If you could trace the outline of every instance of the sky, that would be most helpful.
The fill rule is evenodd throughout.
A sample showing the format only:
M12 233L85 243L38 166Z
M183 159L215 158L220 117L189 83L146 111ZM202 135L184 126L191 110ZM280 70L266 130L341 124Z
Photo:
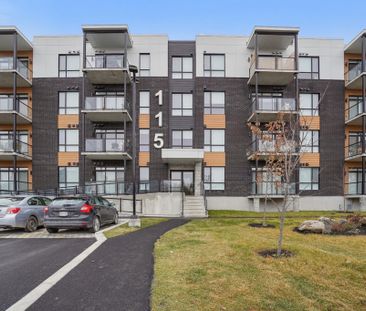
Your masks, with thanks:
M282 0L278 1L260 0L182 0L178 1L170 0L36 0L0 0L0 25L16 25L30 40L35 35L74 35L81 34L81 24L128 24L131 34L167 34L171 40L193 40L197 34L234 35L249 35L255 25L274 26L295 26L300 27L300 37L343 38L346 43L358 34L362 29L366 28L366 0Z

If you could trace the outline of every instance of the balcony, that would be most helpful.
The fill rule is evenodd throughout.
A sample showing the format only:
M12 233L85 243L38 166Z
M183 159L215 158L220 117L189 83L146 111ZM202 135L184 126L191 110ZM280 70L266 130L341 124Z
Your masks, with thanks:
M364 195L366 195L366 191L362 191L362 182L360 181L356 181L358 182L351 182L345 183L345 195L349 197L358 197Z
M124 139L95 139L85 139L85 151L81 153L83 155L92 160L127 160L131 159L131 157L125 148L125 144Z
M16 73L17 85L19 87L30 87L32 84L32 71L23 63L19 59L14 69L14 62L13 57L0 57L0 85L3 87L12 87L14 83L14 72Z
M345 73L345 87L348 89L362 89L362 81L365 74L365 72L362 67L362 61L360 61L360 62L353 66L350 70Z
M123 84L124 82L129 83L130 81L129 65L126 57L122 54L100 54L96 55L86 55L84 72L86 72L87 76L91 83L96 84Z
M358 100L355 100L349 101L349 107L346 108L345 113L345 123L348 125L354 125L361 126L362 124L362 116L364 116L365 115L363 107L363 103L362 99Z
M280 181L262 181L258 182L252 182L251 185L251 196L256 197L261 197L266 198L264 197L273 198L282 198L284 195L285 191L284 184ZM288 191L289 196L290 195L295 195L296 193L296 183L294 182L290 183Z
M199 149L189 148L185 149L171 148L163 148L162 150L161 157L164 163L175 164L193 164L197 162L201 162L204 158L204 149Z
M275 135L265 134L263 139L255 138L249 146L247 153L248 160L264 160L270 157L277 157L279 158L286 154L289 156L294 156L298 154L298 149L295 141L287 141L286 143L281 139L279 135Z
M362 140L360 140L356 142L348 145L345 148L345 159L346 161L355 162L360 162L362 161L362 157L366 156L365 147L362 143Z
M32 121L32 108L26 103L19 99L16 100L16 108L14 111L13 102L13 98L9 97L0 97L0 124L6 124L8 125L13 123L13 115L15 112L17 120L17 124L30 124Z
M256 121L263 122L267 122L275 120L279 113L283 114L284 117L299 113L296 109L296 102L294 98L270 97L258 97L258 101L255 96L253 97L252 104L252 113L247 122L252 122Z
M128 104L123 96L96 96L92 97L86 97L85 102L85 108L81 112L86 114L87 118L93 122L116 122L131 121L132 119L128 111Z
M289 57L283 57L280 55L273 56L257 56L257 59L254 57L251 62L249 72L249 79L248 84L252 85L256 84L256 80L255 73L259 74L258 75L258 85L287 85L294 79L294 75L297 71L296 66L296 58L291 56Z
M4 160L8 161L13 160L14 156L19 160L31 160L32 156L32 146L29 144L18 139L16 141L16 146L14 151L13 140L14 139L0 139L0 160Z

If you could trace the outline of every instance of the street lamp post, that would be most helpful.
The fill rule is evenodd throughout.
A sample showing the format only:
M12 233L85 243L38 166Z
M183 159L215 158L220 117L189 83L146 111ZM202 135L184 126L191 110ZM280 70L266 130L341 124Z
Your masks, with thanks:
M141 227L141 222L137 215L136 210L136 194L137 190L136 183L136 160L137 156L136 139L136 82L137 83L136 79L136 75L138 71L137 67L133 65L129 65L129 70L132 74L132 162L133 196L133 213L129 221L129 227Z

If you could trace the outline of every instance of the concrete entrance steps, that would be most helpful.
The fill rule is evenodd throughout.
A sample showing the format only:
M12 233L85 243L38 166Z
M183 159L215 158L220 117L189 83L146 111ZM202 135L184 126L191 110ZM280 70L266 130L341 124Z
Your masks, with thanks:
M201 218L206 217L208 216L206 212L205 205L204 197L202 196L185 196L184 200L183 215L185 217L193 217Z

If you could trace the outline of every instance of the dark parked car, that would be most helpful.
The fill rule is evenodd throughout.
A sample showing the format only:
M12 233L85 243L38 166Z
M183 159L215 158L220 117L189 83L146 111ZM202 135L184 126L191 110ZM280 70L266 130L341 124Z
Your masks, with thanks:
M114 223L114 224L118 224L118 212L112 203L101 197L97 196L79 195L81 196L64 196L55 198L49 206L45 208L44 225L49 233L56 233L60 229L88 229L92 232L97 232L102 225Z

